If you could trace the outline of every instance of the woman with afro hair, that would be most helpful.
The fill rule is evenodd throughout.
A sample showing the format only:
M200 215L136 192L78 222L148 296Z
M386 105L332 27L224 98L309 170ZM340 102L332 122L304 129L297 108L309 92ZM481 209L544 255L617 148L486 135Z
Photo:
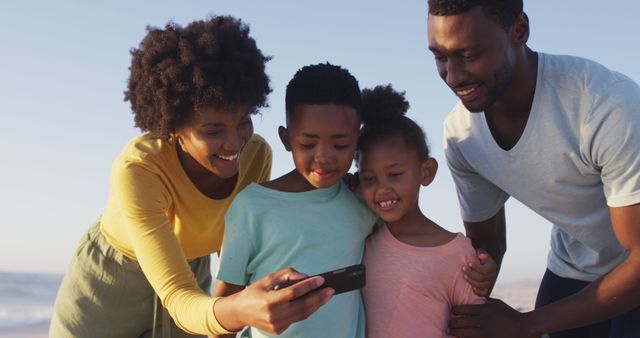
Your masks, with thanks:
M291 269L286 269L267 276L234 296L214 298L207 294L211 283L209 255L220 250L224 228L224 214L236 194L250 183L269 180L271 166L271 149L264 139L254 134L251 116L267 104L267 96L271 91L265 65L269 58L264 56L249 33L249 28L239 20L228 16L216 16L204 21L195 21L184 27L169 22L163 29L151 28L137 49L133 49L129 81L124 100L130 101L136 124L144 133L130 141L114 162L111 172L109 201L101 217L82 239L58 292L50 327L50 337L181 337L190 334L222 334L238 331L245 326L253 326L272 333L280 333L292 323L306 318L330 299L329 289L314 290L323 282L321 278L307 279L286 290L272 291L272 286L283 281L300 279L304 276Z

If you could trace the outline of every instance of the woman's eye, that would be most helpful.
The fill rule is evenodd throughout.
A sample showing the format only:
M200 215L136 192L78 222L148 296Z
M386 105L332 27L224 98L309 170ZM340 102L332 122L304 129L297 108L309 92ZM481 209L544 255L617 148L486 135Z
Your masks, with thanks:
M206 131L205 134L206 136L211 137L215 137L220 136L223 132L221 130L217 130L215 131Z

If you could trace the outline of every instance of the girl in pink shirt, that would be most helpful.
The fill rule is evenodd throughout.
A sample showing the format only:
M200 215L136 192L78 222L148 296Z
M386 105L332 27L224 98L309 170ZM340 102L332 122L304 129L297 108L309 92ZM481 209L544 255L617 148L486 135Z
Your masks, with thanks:
M362 192L368 206L384 220L385 224L367 239L364 260L367 284L363 290L366 313L366 329L368 338L385 337L446 337L451 307L458 304L480 303L485 300L474 293L473 287L466 281L461 267L478 259L469 239L462 234L449 232L425 216L418 205L420 187L429 185L434 178L438 167L436 160L430 157L424 133L416 123L404 115L409 106L402 93L396 92L389 86L376 86L373 90L364 90L362 114L364 124L359 141L359 149L356 156Z

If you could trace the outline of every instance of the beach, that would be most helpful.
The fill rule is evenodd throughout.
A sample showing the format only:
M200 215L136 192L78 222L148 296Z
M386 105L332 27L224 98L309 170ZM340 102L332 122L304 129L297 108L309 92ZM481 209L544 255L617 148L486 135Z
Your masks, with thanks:
M62 275L47 274L14 273L0 272L0 338L46 338L53 304ZM520 311L528 311L533 308L538 282L534 281L523 281L496 285L492 297L501 299L514 308Z

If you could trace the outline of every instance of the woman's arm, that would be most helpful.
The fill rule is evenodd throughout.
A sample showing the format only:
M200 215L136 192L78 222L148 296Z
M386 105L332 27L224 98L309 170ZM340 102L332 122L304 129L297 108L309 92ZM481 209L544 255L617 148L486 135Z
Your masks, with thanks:
M224 297L232 295L237 293L245 289L245 286L232 284L219 280L217 280L214 291L214 297ZM237 335L233 334L226 335L213 335L212 338L233 338ZM215 303L214 308L215 310Z

